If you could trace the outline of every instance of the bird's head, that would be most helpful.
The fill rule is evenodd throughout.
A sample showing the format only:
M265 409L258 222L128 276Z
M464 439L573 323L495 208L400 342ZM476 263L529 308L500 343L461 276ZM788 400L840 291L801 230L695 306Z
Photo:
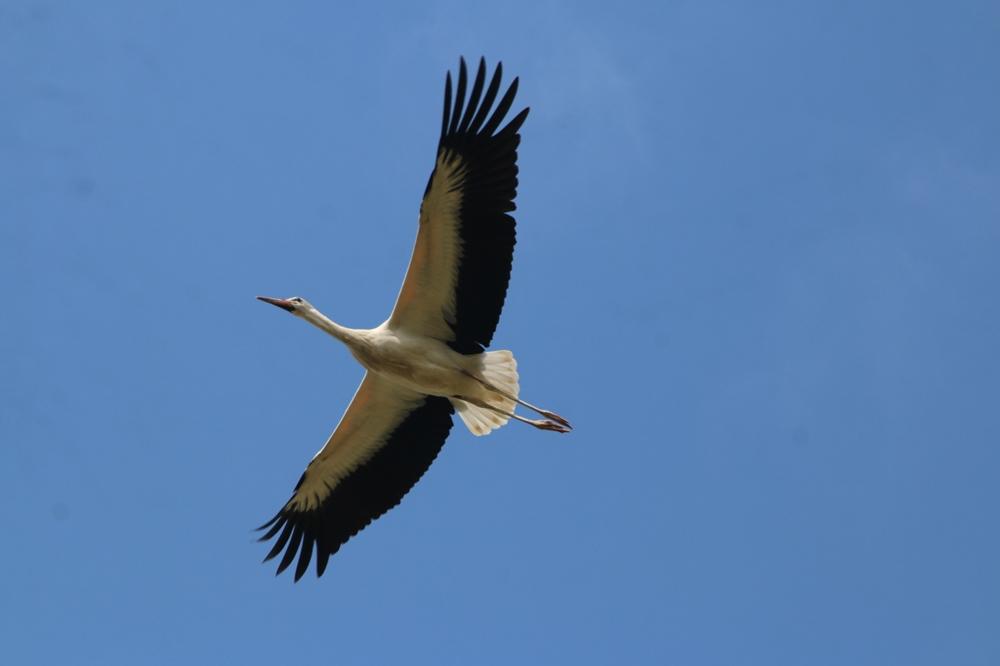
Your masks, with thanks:
M257 296L258 300L268 303L292 313L298 316L302 316L310 312L315 310L314 306L303 298L296 296L285 299L262 296Z

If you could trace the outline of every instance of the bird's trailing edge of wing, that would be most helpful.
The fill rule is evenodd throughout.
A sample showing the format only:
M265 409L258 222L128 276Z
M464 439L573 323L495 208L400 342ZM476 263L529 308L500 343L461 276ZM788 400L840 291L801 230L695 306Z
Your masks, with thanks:
M267 530L259 541L276 540L266 557L265 562L283 553L277 569L279 575L298 558L294 574L295 582L303 576L315 554L317 576L322 576L331 555L372 521L397 505L428 469L438 454L452 426L453 407L446 398L419 395L397 387L370 372L365 378L337 428L304 472L288 502L273 518L258 529Z
M446 78L444 104L437 158L424 195L416 244L407 274L389 324L446 341L461 353L478 353L491 342L505 299L510 275L515 238L514 203L517 185L517 150L520 140L519 130L529 111L526 107L501 128L519 86L516 77L498 101L503 67L499 64L487 83L485 60L481 59L470 90L465 60L461 60L454 95L450 72Z

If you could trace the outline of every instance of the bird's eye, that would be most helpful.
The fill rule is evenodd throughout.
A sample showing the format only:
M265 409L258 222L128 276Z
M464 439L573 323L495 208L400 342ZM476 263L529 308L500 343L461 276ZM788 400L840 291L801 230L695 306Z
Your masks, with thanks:
M300 297L292 297L294 298L290 299L291 301L297 304L301 304L304 300Z

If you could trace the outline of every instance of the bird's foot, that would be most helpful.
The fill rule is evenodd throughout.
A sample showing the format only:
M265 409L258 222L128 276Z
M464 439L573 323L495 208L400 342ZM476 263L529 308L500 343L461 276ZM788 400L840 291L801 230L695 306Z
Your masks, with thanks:
M540 420L531 422L534 426L540 429L563 433L567 433L571 431L571 427L566 424L561 423L551 420Z
M553 412L546 410L538 410L540 414L548 419L557 423L567 428L567 431L572 429L571 424L563 417Z

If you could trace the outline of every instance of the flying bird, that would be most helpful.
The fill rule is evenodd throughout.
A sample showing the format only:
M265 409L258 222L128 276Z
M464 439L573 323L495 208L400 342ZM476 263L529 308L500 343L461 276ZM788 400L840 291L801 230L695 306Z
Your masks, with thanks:
M467 67L462 59L453 98L451 72L446 75L443 117L435 163L420 206L417 236L411 260L390 318L373 329L352 329L337 324L303 298L257 297L314 325L345 344L367 372L338 426L304 471L289 500L272 519L257 529L266 530L260 541L277 538L264 561L284 552L276 571L279 575L298 557L293 579L298 582L315 556L317 578L323 575L331 555L373 520L397 505L434 461L450 431L455 410L472 434L482 436L514 419L544 430L565 433L572 428L564 417L520 400L516 360L509 350L487 351L500 317L507 290L515 241L514 199L516 195L519 130L530 110L526 107L503 125L518 90L516 77L494 107L500 89L502 65L498 64L487 85L485 61L481 59L467 98ZM532 420L514 412L519 404L543 417Z

